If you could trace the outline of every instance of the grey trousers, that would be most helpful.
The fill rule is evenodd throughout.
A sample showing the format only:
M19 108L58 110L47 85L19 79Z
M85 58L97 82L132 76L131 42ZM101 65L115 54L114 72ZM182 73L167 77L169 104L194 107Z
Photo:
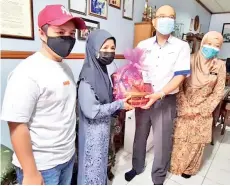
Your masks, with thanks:
M152 167L152 181L156 184L163 183L166 177L167 172L169 168L172 148L173 121L176 116L176 95L169 95L163 99L156 102L152 106L149 110L137 109L135 114L136 118L136 128L134 141L133 148L133 153L132 164L134 171L135 169L138 175L144 171L146 152L146 147L147 141L150 131L151 125L153 129L154 149L154 159Z

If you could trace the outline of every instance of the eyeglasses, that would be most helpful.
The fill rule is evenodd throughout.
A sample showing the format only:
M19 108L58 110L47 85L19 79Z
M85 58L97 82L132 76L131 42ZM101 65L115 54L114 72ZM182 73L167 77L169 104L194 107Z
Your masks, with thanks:
M159 15L161 16L156 16L156 18L168 18L175 19L175 16L171 16Z

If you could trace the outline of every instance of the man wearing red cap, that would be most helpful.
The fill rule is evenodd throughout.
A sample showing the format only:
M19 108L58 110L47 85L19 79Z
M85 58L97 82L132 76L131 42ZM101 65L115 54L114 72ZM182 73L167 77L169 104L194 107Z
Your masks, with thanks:
M75 43L75 35L76 29L85 29L85 22L80 18L74 17L61 5L47 5L39 14L38 19L39 33L42 44L41 50L21 62L13 71L9 76L4 98L1 118L8 122L13 146L15 153L13 157L13 163L16 167L17 176L19 184L33 185L48 184L56 185L60 184L69 185L71 181L74 161L75 147L75 135L76 117L75 113L76 101L76 87L71 69L61 60L69 55Z

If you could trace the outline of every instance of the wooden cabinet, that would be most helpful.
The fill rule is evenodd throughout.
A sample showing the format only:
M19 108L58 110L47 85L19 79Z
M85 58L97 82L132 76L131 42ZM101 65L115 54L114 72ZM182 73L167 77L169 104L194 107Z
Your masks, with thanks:
M135 23L134 30L134 47L136 47L140 41L147 39L153 36L154 34L155 36L155 30L153 26L152 27L152 22L143 22L139 23Z
M188 42L190 47L190 53L192 54L196 52L200 49L200 46L202 39L203 36L193 34L189 33L185 36L187 37L184 37L185 34L184 33L182 38L184 38L182 39Z
M196 52L200 49L201 40L203 39L199 38L195 37L197 36L187 36L187 40L190 46L191 50L191 54L195 53Z

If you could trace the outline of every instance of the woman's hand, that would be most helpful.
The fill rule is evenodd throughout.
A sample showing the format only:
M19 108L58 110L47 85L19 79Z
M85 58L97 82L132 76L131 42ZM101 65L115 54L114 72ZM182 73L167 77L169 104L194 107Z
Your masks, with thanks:
M124 99L123 100L123 105L124 103L123 108L126 110L131 110L135 108L129 104L128 105L128 100L132 97L130 96L129 96Z

